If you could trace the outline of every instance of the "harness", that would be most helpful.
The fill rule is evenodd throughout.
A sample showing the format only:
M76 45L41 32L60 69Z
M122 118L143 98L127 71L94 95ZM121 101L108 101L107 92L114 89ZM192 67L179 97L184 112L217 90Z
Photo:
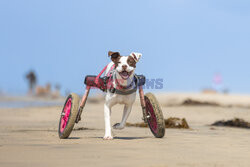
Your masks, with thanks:
M85 85L89 86L90 87L95 87L100 89L105 92L109 91L110 93L114 93L122 95L128 95L133 93L137 91L137 89L139 86L143 86L145 83L145 76L141 75L134 75L133 80L130 85L129 85L125 87L121 85L120 84L117 80L114 69L114 67L113 66L109 72L108 72L106 76L102 77L101 76L103 73L107 68L107 66L105 66L98 76L90 75L88 75L86 76L84 81ZM112 84L115 82L116 82L116 84Z
M134 75L133 80L130 85L129 85L126 87L122 86L117 80L116 75L114 69L114 64L111 68L109 72L108 70L107 76L104 76L102 79L101 76L105 70L106 70L108 65L104 67L104 68L99 74L96 78L95 76L94 84L90 84L90 86L94 86L99 88L105 92L109 91L111 93L115 93L121 95L128 95L133 93L137 91L138 86L141 86L145 84L145 77L142 75ZM85 79L85 84L88 85L87 82L87 76ZM113 82L117 83L114 86ZM104 84L101 84L102 83Z
M113 73L111 77L114 79L109 82L112 82L112 86L108 89L107 89L110 93L114 93L122 95L128 95L133 93L137 91L137 78L135 74L133 80L131 83L131 84L126 87L123 86L118 83L120 82L118 82L115 74L113 70ZM113 82L114 80L116 84L115 86L117 87L114 87ZM132 90L131 88L132 86Z

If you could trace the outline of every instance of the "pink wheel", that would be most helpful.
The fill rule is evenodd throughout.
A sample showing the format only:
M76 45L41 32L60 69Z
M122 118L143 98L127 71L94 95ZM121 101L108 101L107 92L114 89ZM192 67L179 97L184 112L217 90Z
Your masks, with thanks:
M144 96L146 107L146 119L151 131L155 137L160 138L164 137L165 133L165 125L163 116L162 111L158 102L154 95L152 93L148 93Z
M75 122L78 111L79 103L79 98L77 94L71 93L67 98L61 113L59 124L59 130L58 128L59 138L63 139L68 138L70 134L73 129Z

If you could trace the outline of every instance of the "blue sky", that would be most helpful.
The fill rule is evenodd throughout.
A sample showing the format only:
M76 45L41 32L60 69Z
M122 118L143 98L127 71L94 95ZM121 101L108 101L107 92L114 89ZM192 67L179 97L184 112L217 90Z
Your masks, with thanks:
M0 77L0 90L14 94L22 94L28 89L24 77L25 73L31 69L36 70L39 85L45 85L48 81L53 84L60 83L63 91L67 89L79 93L83 90L83 79L86 74L97 74L110 61L107 55L108 50L118 51L125 56L133 51L141 52L143 56L137 66L137 73L143 73L148 78L164 78L164 91L172 92L177 91L199 91L203 88L211 86L214 74L219 72L223 78L224 85L235 93L250 93L250 1L244 0L130 0L123 1L119 0L75 0L71 1L59 0L0 0Z

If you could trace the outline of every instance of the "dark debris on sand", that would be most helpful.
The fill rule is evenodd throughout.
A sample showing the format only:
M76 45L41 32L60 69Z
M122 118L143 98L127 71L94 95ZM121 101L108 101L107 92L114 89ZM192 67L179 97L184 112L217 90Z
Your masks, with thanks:
M214 102L205 102L207 101L202 102L197 100L189 99L185 99L187 100L183 101L182 105L187 106L220 106L220 105Z
M185 129L189 129L189 126L185 118L181 118L171 117L167 119L165 119L165 128L176 128Z
M185 118L181 118L171 117L169 118L164 120L165 122L165 128L172 128L185 129L189 129L189 126ZM141 123L126 123L126 126L131 127L148 127L148 124L143 122Z
M226 126L231 127L244 128L248 128L249 130L250 126L250 123L242 119L238 118L233 118L235 119L224 121L225 120L217 121L211 125L214 126Z
M94 130L94 129L82 127L77 127L79 128L75 128L72 130L76 131L89 130Z

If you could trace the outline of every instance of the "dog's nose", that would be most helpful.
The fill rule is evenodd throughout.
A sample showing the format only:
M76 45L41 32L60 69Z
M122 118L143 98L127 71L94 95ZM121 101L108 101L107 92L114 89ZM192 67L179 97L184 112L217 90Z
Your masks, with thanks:
M123 70L126 70L127 69L127 65L122 65Z

